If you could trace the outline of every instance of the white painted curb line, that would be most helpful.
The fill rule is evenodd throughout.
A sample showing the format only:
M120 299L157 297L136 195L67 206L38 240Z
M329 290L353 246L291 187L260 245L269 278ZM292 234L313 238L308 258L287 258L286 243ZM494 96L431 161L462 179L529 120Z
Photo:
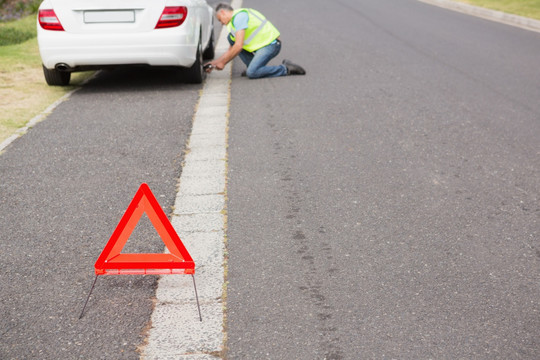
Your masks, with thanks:
M192 131L179 184L179 190L175 203L172 224L196 264L196 280L203 321L199 320L192 278L186 275L167 275L160 278L157 289L155 307L151 318L152 326L149 332L148 341L142 352L141 358L147 360L201 360L221 358L224 350L224 316L225 306L223 299L225 272L226 193L227 161L227 136L232 62L222 71L214 71L205 82L194 118ZM216 58L230 48L227 39L228 30L223 26L216 48ZM235 8L241 8L241 1L233 0L231 5Z
M538 20L489 9L449 0L419 0L419 1L452 10L494 21L536 32L540 32L540 21Z

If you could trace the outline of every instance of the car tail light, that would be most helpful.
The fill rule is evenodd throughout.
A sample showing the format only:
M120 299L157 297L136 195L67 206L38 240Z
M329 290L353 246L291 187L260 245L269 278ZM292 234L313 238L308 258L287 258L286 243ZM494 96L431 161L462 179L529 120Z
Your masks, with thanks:
M175 27L179 26L184 22L187 15L187 7L183 6L179 7L165 7L165 8L155 28L164 28Z
M57 17L53 9L48 9L46 10L39 10L39 14L38 17L40 26L44 29L47 30L64 31L64 29Z

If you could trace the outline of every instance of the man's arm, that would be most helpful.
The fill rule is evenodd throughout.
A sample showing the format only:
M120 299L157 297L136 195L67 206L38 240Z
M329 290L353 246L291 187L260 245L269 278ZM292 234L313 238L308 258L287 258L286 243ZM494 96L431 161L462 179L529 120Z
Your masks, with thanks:
M235 37L235 43L219 58L209 63L218 70L223 70L227 63L234 59L242 50L245 36L245 30L237 30Z

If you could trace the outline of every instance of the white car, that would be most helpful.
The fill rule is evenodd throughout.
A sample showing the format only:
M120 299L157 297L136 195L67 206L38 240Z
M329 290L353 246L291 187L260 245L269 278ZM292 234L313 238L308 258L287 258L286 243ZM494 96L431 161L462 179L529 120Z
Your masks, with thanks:
M205 0L44 0L39 8L38 19L38 42L46 82L50 85L68 85L72 72L106 68L122 65L136 65L165 66L187 68L184 74L187 82L202 83L206 73L203 68L203 59L211 59L214 55L213 20L213 10Z

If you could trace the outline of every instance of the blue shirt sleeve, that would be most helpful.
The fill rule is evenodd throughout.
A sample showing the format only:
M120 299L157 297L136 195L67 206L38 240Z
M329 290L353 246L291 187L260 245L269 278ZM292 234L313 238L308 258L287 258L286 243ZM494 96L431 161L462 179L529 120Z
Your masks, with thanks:
M248 27L249 16L248 16L247 12L243 11L237 14L234 18L233 23L234 27L237 31L247 29Z

